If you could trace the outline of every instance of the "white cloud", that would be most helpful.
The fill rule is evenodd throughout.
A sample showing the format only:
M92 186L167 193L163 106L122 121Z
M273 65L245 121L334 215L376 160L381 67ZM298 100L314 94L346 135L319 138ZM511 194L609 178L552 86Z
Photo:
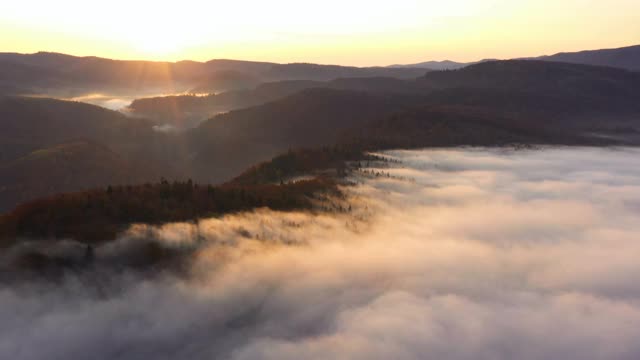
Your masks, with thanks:
M116 244L96 250L97 256L117 256L119 249L148 236L171 247L198 248L190 277L141 279L128 274L116 276L98 291L71 278L59 287L34 286L0 290L0 356L17 359L102 358L359 359L637 359L640 355L640 287L635 276L640 272L639 222L640 184L639 149L549 148L535 151L461 150L397 151L387 153L404 161L383 170L394 176L369 179L349 191L354 213L336 215L261 211L202 221L199 225L173 224L159 228L135 227Z

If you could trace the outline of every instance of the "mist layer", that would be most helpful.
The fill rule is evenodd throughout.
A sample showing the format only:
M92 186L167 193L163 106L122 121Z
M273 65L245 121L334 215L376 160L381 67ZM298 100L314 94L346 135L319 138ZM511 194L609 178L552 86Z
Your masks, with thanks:
M170 224L160 227L134 226L117 241L95 250L98 263L144 240L194 252L186 275L142 277L127 272L109 274L109 282L100 285L71 274L60 284L33 283L0 289L0 358L25 359L403 359L635 359L640 358L640 286L636 278L640 271L640 184L639 149L549 148L517 151L480 149L397 151L383 153L392 160L353 177L358 184L345 190L350 197L343 213L286 213L263 210L201 221L197 224Z

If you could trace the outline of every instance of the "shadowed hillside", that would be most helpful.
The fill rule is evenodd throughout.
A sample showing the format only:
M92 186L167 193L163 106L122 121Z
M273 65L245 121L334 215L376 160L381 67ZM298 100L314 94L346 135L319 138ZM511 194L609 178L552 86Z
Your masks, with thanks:
M609 96L620 95L627 95L634 90L640 80L640 74L618 69L595 66L525 60L510 60L508 61L495 61L481 63L458 70L430 72L420 79L423 87L436 89L460 87L482 89L516 89L529 92L554 92L566 94L575 93L584 96L609 94L615 92Z
M186 145L183 139L154 131L152 123L143 119L129 118L119 113L95 106L82 103L39 98L0 97L0 171L1 175L0 209L6 210L25 200L62 191L80 190L110 183L127 183L157 180L161 175L171 179L182 175Z
M116 112L88 104L40 98L10 97L0 97L0 159L5 160L15 158L41 147L51 145L75 138L86 138L99 142L116 146L120 144L143 141L154 135L151 122L141 119L133 119Z
M536 143L557 142L561 139L573 139L593 130L606 131L624 126L634 128L640 119L640 75L623 70L572 64L526 61L502 61L484 63L453 71L432 72L417 81L393 82L391 86L384 82L375 81L368 92L332 90L319 88L305 91L274 102L217 116L204 123L193 132L198 153L196 160L199 164L214 163L220 166L218 173L238 172L255 162L265 160L292 147L332 145L339 141L349 132L367 128L369 124L389 118L393 114L428 107L440 109L435 113L428 112L424 115L426 120L441 116L443 124L453 123L461 111L469 128L475 123L490 126L480 133L466 129L461 125L458 130L473 144L473 136L482 137L480 142L490 146L492 140L491 131L498 133L503 128L525 130L536 134ZM446 146L452 138L439 139L434 136L429 140ZM211 175L202 174L204 179ZM418 110L414 116L421 116Z
M218 94L210 94L206 96L192 95L169 96L135 99L127 109L133 115L150 118L160 122L171 124L179 128L196 126L201 122L219 113L230 111L263 104L289 96L306 89L321 88L370 92L409 93L416 92L412 85L414 80L405 80L393 78L376 77L372 78L341 78L330 81L294 80L264 83L252 89L223 92Z
M179 128L192 127L219 113L258 105L277 100L303 90L321 86L322 82L303 80L285 81L262 84L250 90L240 90L224 92L219 94L211 94L204 96L186 95L144 98L134 100L127 109L133 115L151 118L157 121L173 125Z
M129 184L140 183L150 179L156 179L160 177L160 173L153 173L154 169L146 168L144 164L129 162L103 145L89 141L77 140L34 151L23 157L0 166L0 211L9 210L6 204L16 204L36 198L60 192L76 191L82 189L89 189L110 184Z
M424 104L486 107L499 111L518 112L525 115L545 116L555 118L562 117L565 122L571 117L581 117L585 121L589 118L612 115L626 117L632 116L639 110L638 87L640 74L619 69L582 65L524 60L507 61L488 61L457 70L428 72L425 76L412 80L388 78L342 78L326 82L314 81L289 81L264 84L253 90L230 92L202 97L192 96L164 97L135 100L130 107L132 113L165 121L179 125L185 124L193 125L217 113L267 103L309 88L319 88L349 90L377 93L430 96Z
M255 107L235 111L217 116L207 121L191 132L195 147L199 151L194 159L196 168L201 169L198 178L204 181L223 181L236 174L254 163L266 160L290 148L329 145L334 143L345 131L385 117L393 112L408 108L420 102L419 98L408 96L401 96L323 89L310 89L283 99Z
M550 129L564 128L564 131L579 132L595 129L606 131L619 127L634 127L639 125L640 113L640 73L611 68L561 63L519 60L513 61L488 62L453 71L433 72L419 80L421 88L431 92L427 104L477 107L511 117L516 121Z

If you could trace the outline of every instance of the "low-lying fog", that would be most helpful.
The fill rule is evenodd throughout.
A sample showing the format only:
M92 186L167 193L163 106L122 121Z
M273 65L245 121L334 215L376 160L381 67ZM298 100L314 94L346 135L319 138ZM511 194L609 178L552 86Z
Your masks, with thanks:
M134 100L144 98L172 96L188 95L199 96L206 96L210 94L199 93L195 93L185 90L176 90L172 91L167 89L145 89L138 91L122 91L114 90L102 92L85 92L81 91L71 92L67 94L65 92L59 93L54 92L41 94L29 95L35 97L50 97L63 100L82 102L102 107L116 111L121 111L127 114L127 108Z
M71 276L61 285L34 284L0 290L0 359L490 359L640 359L640 220L640 149L565 148L515 151L474 149L386 152L389 157L402 161L378 170L382 176L361 175L357 186L348 189L353 211L334 215L261 211L201 221L199 225L173 224L158 228L134 227L116 243L95 250L97 261L146 236L169 247L198 247L189 277L166 276L143 280L126 273L117 275L116 285L96 292L97 284L88 284Z
M131 104L131 102L138 97L132 95L128 96L124 95L94 94L88 94L86 95L78 96L67 99L69 100L87 103L94 105L100 106L112 110L122 110Z
M82 102L103 107L111 110L120 111L125 111L128 106L136 99L152 97L160 97L185 95L204 96L209 94L195 94L188 92L158 92L148 91L144 92L131 94L127 93L124 94L96 93L85 94L68 98L65 99L68 100Z

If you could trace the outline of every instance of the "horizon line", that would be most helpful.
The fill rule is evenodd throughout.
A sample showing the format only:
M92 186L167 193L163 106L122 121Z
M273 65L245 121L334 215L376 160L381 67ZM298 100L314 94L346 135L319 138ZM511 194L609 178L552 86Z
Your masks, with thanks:
M587 52L592 51L600 51L615 50L640 46L640 44L633 44L625 46L578 50L579 51L564 51L548 54L519 57L504 59L491 57L472 61L458 61L449 59L437 60L426 60L415 63L403 63L399 62L386 65L363 66L355 65L347 65L332 63L320 63L304 61L292 62L281 62L253 60L226 58L213 58L205 61L200 60L184 59L172 61L168 60L159 60L136 58L126 59L128 58L113 58L95 55L79 55L57 51L49 51L43 50L32 52L0 51L0 54L13 54L25 56L43 54L51 54L79 58L92 58L115 61L128 62L137 62L168 63L175 64L185 62L191 62L204 64L215 61L229 61L258 63L280 65L299 64L328 65L345 67L368 68L381 68L399 66L406 66L417 65L430 62L436 63L451 62L461 64L470 64L480 62L495 60L506 60L527 59L552 56L563 54Z

